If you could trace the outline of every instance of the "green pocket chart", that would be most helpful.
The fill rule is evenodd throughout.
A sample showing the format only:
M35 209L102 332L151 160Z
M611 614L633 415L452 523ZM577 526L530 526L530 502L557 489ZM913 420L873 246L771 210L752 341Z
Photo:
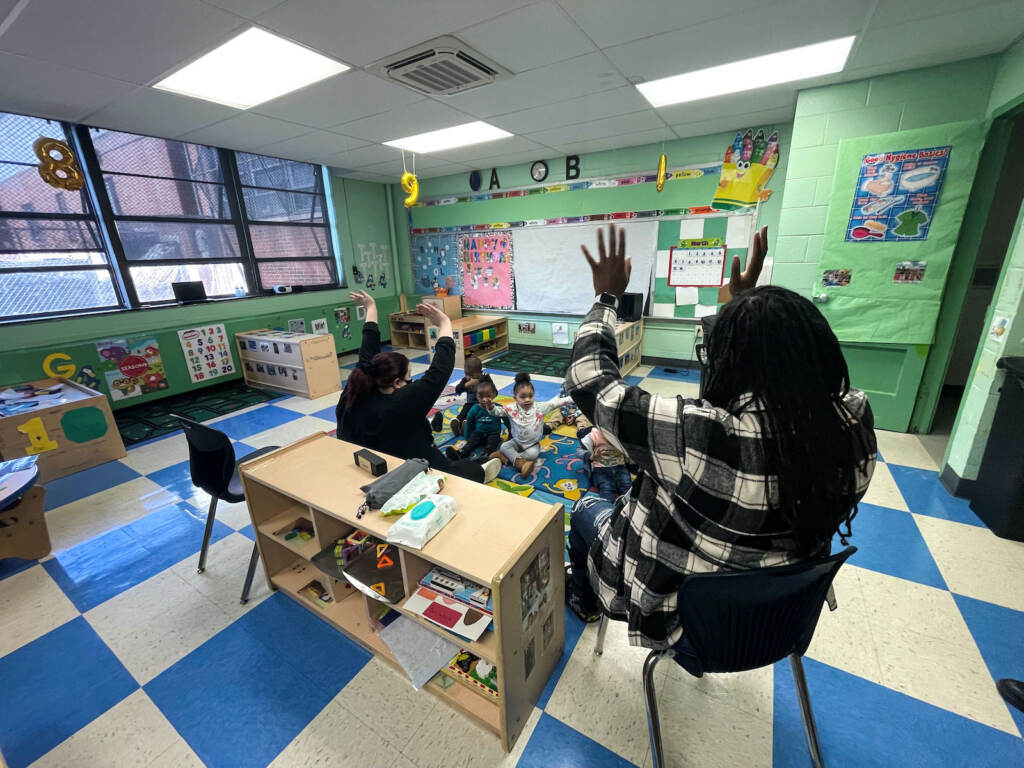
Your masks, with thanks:
M718 300L719 287L676 287L669 285L670 249L678 245L680 240L721 239L726 249L723 283L728 282L733 256L740 256L741 268L745 268L747 255L755 225L755 213L727 215L717 214L685 216L681 219L663 220L659 222L657 254L653 276L653 290L647 316L658 318L697 318L716 313L720 307Z
M819 305L840 341L910 344L932 344L942 295L985 136L985 124L980 121L968 121L840 141L822 252L812 294L827 294L827 302ZM925 240L851 242L846 240L862 165L865 156L951 146L945 176ZM834 270L849 270L848 276Z

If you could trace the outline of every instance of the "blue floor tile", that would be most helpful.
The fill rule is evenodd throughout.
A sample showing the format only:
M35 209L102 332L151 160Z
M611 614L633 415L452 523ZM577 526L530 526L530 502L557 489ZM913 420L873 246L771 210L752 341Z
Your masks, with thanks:
M825 764L848 768L890 768L894 766L956 766L960 768L1024 765L1024 740L815 661L805 658L803 662ZM782 768L810 768L811 761L807 748L794 685L787 660L774 666L774 693L773 765Z
M410 362L415 363L428 364L429 366L430 361L430 357L429 353L426 353L414 358L410 358Z
M251 523L242 528L237 531L237 532L255 541L255 535L253 527Z
M517 768L625 768L635 765L621 757L557 719L545 713L540 718L517 764Z
M324 419L332 423L337 423L336 410L336 406L330 406L330 407L323 409L312 414L311 415Z
M967 500L952 496L939 481L938 472L892 464L887 464L893 477L911 512L982 527L985 525L970 508Z
M286 606L290 599L277 593L145 685L145 691L209 768L264 768L310 722L363 665L370 655L298 605Z
M136 690L139 685L82 616L78 617L0 659L0 687L5 701L0 708L0 749L11 768L24 768Z
M557 383L538 380L533 380L535 399L537 403L553 399L558 397L562 385ZM513 397L514 382L500 389L499 394L506 395Z
M1024 640L1024 613L986 602L954 594L954 598L968 626L994 681L1003 678L1024 680L1024 652L1021 647ZM1008 706L1020 730L1024 734L1024 712Z
M80 612L85 612L200 550L205 524L205 515L183 502L159 510L131 523L61 552L42 565ZM216 520L210 542L215 542L232 533L232 529Z
M186 460L148 474L147 477L158 485L184 499L192 496L197 490L191 479L190 462Z
M210 425L214 428L225 433L234 440L243 440L247 437L287 423L295 419L301 418L301 413L273 405L267 405L260 408L228 418Z
M699 382L700 378L700 372L698 368L655 366L648 375L649 377L677 381Z
M625 376L625 380L628 386L637 386L642 382L645 377L632 375Z
M140 476L139 473L119 461L112 461L45 483L45 509L50 510L116 486Z
M862 503L852 525L853 536L849 537L849 543L859 548L849 562L854 565L938 588L945 589L946 585L934 560L912 516L908 512ZM840 551L843 546L837 534L832 541L832 552Z
M19 558L12 557L0 559L0 581L22 571L26 570L36 564L38 560L27 560Z
M541 694L536 706L541 709L545 708L585 627L585 623L578 618L567 606L564 610L565 614L565 624L564 628L565 640L563 652L553 672Z

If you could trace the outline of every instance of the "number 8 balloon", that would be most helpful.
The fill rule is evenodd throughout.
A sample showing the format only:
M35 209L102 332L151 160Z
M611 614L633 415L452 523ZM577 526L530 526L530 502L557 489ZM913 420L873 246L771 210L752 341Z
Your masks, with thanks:
M56 188L74 191L82 189L84 185L84 177L79 167L74 153L65 142L47 137L40 137L33 143L33 149L40 162L38 168L39 175L44 182ZM59 154L59 159L53 156L54 151Z

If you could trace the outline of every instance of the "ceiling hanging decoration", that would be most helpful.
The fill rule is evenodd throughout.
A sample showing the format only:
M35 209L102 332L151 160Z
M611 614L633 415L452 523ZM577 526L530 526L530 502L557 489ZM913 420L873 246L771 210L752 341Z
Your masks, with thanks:
M64 190L75 191L82 189L84 185L84 177L73 151L64 141L44 136L37 139L33 144L33 151L39 159L38 172L43 181L53 187ZM55 157L55 152L60 157Z

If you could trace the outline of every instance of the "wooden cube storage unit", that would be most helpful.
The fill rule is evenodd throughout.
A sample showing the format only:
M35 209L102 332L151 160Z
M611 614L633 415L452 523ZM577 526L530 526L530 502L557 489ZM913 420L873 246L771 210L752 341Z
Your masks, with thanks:
M52 403L41 402L39 406L13 415L0 417L0 456L6 461L28 455L38 455L37 464L40 471L39 482L46 482L126 456L126 451L105 395L82 385L65 379L47 379L30 383L33 387L46 388L59 384L63 385L61 401Z
M235 337L245 381L247 385L290 392L303 397L313 399L341 390L341 379L334 339L331 334L305 334L263 329L237 333Z
M642 356L643 319L637 321L621 322L616 325L615 333L617 350L619 361L620 375L625 376L640 364Z
M472 353L484 361L500 353L508 350L508 327L506 318L499 316L478 315L465 317L452 321L453 333L456 349L455 368L464 368L466 354ZM428 339L432 359L437 341L437 327L428 327Z
M487 698L458 683L444 689L432 682L423 688L498 736L507 751L512 748L561 656L564 644L563 505L543 503L449 475L443 492L458 501L456 517L420 550L399 546L405 597L390 608L498 667L498 699ZM394 521L373 510L360 519L355 516L364 497L359 488L372 478L354 466L352 457L358 446L319 434L242 465L240 470L268 584L280 590L402 672L390 649L377 633L374 618L382 604L320 570L311 560L312 552L329 547L335 539L358 529L383 540ZM403 607L421 577L437 564L490 588L494 603L494 625L473 643L432 623ZM274 534L301 518L312 523L315 533L312 542L290 544ZM315 578L331 593L332 601L317 605L299 591ZM384 455L390 470L400 465L402 460Z
M404 308L403 310L389 315L389 327L391 344L395 346L422 349L430 349L427 336L427 322L425 316ZM424 296L421 301L435 304L450 318L454 321L462 317L462 309L461 296ZM402 295L402 306L406 307L405 296Z

